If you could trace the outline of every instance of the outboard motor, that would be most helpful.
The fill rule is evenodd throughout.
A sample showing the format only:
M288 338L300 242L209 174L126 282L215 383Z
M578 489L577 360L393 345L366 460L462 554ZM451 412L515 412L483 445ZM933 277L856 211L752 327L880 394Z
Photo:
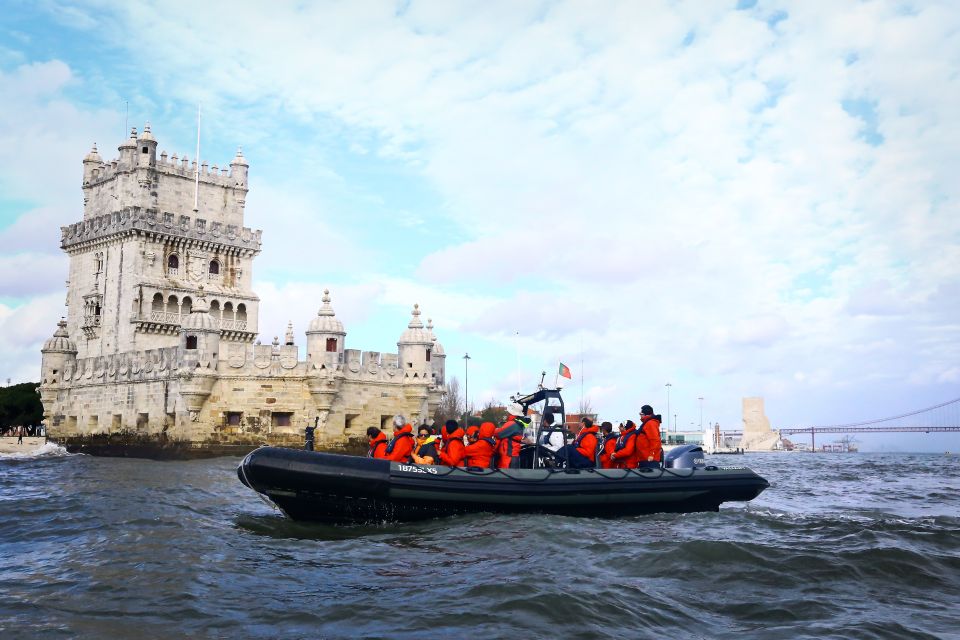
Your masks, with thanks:
M684 445L679 446L668 452L665 456L663 464L664 468L687 469L697 469L705 467L705 454L701 446L697 445Z

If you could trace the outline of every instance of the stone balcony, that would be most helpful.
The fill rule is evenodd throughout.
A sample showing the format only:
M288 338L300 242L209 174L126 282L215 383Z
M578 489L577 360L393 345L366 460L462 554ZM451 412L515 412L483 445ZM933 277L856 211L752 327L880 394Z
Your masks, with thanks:
M190 314L152 310L143 314L131 314L130 322L140 324L144 329L153 329L161 333L170 333L179 332L182 321ZM215 316L211 316L215 323L224 332L247 332L248 323L247 319L225 319Z

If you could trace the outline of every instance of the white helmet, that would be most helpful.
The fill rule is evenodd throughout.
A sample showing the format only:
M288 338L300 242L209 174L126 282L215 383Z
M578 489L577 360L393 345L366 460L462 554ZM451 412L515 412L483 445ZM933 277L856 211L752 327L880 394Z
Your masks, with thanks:
M524 416L526 412L520 403L514 402L507 405L506 409L509 414L513 416Z

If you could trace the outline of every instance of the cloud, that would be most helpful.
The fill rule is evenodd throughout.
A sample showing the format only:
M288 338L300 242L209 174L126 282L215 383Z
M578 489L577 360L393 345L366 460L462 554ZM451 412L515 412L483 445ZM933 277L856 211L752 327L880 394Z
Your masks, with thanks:
M256 266L264 313L313 312L322 280L364 288L377 305L358 299L359 317L419 301L465 344L493 344L509 325L522 326L530 372L584 346L593 379L588 388L617 389L602 400L614 413L626 410L626 396L660 393L667 378L686 390L686 412L700 392L713 398L722 421L737 424L741 394L764 392L793 412L792 394L818 392L847 412L835 389L879 396L910 380L926 380L932 395L942 390L959 349L952 284L960 280L960 186L953 176L960 126L954 115L960 96L957 8L933 3L906 13L894 2L839 5L828 13L802 1L732 8L610 1L602 12L581 3L461 5L446 3L308 5L276 2L267 21L256 11L107 2L96 15L100 29L83 33L126 55L139 78L156 78L146 99L160 105L205 103L218 138L243 139L265 167L248 200L247 223L264 229L264 251ZM0 118L0 162L13 163L14 148L28 147L27 168L57 144L44 129L68 130L69 148L48 161L45 177L18 167L16 197L49 191L49 202L77 202L75 178L50 181L48 175L77 176L81 134L99 127L97 116L60 99L66 87L92 80L60 63L44 62L1 76L2 87L25 97L14 106L30 113L23 134ZM379 193L378 184L362 170L374 162L425 187L431 198L400 204L384 192L381 206L407 220L388 241L370 245L365 227L381 224L361 207L346 206L348 192ZM490 358L503 360L478 377L478 388L500 389L511 355L489 346ZM101 60L105 79L117 68Z

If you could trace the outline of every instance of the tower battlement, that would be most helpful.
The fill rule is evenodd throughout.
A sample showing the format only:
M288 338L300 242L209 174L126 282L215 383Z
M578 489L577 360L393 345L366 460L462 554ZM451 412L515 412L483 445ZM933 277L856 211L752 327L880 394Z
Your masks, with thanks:
M201 242L222 244L245 248L255 252L260 252L262 231L230 224L225 225L221 222L209 222L203 218L184 215L133 206L107 214L91 217L79 222L61 227L61 248L68 252L86 243L94 243L125 231L141 231L154 234L174 234L181 239L189 239Z
M170 156L164 151L157 155L158 143L148 124L140 135L134 127L129 138L118 147L119 156L108 163L102 159L95 145L83 160L82 188L84 196L84 219L129 206L168 211L180 214L196 211L196 216L214 222L241 227L248 185L249 166L240 149L232 161L222 167L201 160L198 172L197 159L190 160L186 154L181 157L176 154Z

